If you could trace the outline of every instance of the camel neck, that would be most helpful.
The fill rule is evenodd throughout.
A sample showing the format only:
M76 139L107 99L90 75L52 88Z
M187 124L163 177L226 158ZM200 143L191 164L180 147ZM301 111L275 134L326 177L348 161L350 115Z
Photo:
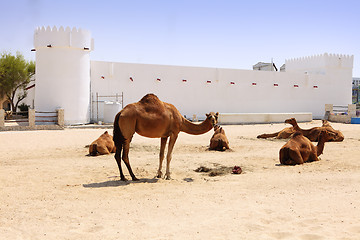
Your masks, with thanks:
M296 131L301 131L302 129L301 130L299 126L298 125L296 121L295 123L291 123L291 124Z
M293 123L292 124L294 129L297 131L301 132L304 136L308 136L308 135L312 129L304 129L300 128L298 124L297 123L297 122Z
M209 131L213 128L212 123L211 125L210 120L206 119L206 120L199 124L195 124L191 122L184 118L182 120L182 124L180 130L186 133L194 135L198 135L203 134Z
M326 137L323 135L321 135L318 142L317 147L316 145L317 151L317 156L321 155L323 152L324 146L326 141Z

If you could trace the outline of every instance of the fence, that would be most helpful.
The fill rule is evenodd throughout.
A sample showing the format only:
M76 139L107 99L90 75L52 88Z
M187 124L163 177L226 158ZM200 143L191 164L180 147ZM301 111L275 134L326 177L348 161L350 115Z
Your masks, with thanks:
M357 113L355 104L348 104L348 106L337 105L329 104L325 104L325 119L330 121L335 122L350 123L352 117L356 117Z
M104 115L103 109L104 107L104 103L108 101L111 102L118 102L121 104L121 108L123 108L124 100L123 102L124 97L123 92L121 94L109 95L99 95L98 92L96 92L94 97L94 94L92 94L91 121L94 122L98 123L99 121L103 121Z
M29 130L52 129L63 129L64 125L64 109L59 109L53 112L42 112L31 109L27 112L19 112L15 113L5 112L4 109L0 109L0 131L13 130Z
M10 124L14 123L22 125L28 125L29 120L28 119L29 112L27 111L23 111L14 113L11 111L5 111L5 118L4 123L6 124Z

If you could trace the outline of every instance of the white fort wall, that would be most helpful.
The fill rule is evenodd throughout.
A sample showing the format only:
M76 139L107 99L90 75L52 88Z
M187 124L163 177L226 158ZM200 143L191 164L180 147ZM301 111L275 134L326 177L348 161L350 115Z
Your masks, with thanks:
M34 39L34 44L36 52L36 69L35 110L40 111L54 111L59 108L64 108L64 119L66 125L93 122L104 119L103 102L95 108L93 100L96 93L101 96L106 96L124 93L124 105L138 101L147 93L155 93L161 100L174 104L182 114L190 118L196 115L199 119L204 118L207 112L216 111L222 113L294 113L311 112L314 118L323 118L325 104L347 105L351 103L351 92L353 56L325 54L316 56L286 60L286 72L276 72L215 68L176 66L90 61L90 52L93 48L93 40L89 31L79 29L42 27L35 30Z
M314 118L322 118L324 114L324 107L326 103L332 103L343 105L351 103L352 57L344 57L347 63L333 68L327 65L328 54L318 56L313 62L319 62L315 67L311 64L305 65L303 59L289 61L290 70L286 72L276 72L230 69L172 66L143 64L120 63L91 61L91 92L101 95L111 95L124 92L124 105L140 100L146 93L155 93L161 100L174 104L182 114L191 118L195 113L201 119L210 111L217 111L221 113L278 113L311 112ZM296 67L298 61L300 69Z
M43 28L35 29L34 41L34 45L36 52L36 78L35 101L35 109L38 111L54 111L59 108L65 109L64 113L65 125L87 123L90 121L90 57L89 53L92 49L92 41L90 32L81 29L59 28Z

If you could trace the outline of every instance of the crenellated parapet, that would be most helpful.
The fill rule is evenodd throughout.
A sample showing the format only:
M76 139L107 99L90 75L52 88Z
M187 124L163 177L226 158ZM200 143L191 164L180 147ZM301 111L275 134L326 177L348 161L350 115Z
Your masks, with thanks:
M52 29L49 25L46 29L43 25L43 27L39 27L35 30L34 37L34 44L35 50L42 48L69 48L90 51L94 49L94 42L91 36L91 32L87 30L73 28L67 27L66 28L62 27L58 28L55 25Z
M285 61L286 67L286 71L298 71L321 72L322 68L325 73L325 69L331 68L334 69L353 69L353 55L333 54L323 53L325 54L304 57L298 58L289 59Z

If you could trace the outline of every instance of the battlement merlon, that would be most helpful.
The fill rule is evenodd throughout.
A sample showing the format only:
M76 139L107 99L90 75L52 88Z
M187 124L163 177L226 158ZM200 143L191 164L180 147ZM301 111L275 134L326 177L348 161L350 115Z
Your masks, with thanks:
M65 29L61 26L58 30L56 26L52 28L42 26L44 27L39 27L35 30L34 35L34 44L35 50L41 48L67 48L83 50L91 51L94 50L94 41L91 37L91 32L87 30L73 28L67 27Z
M300 70L307 71L323 69L331 68L336 69L347 69L352 70L353 66L353 62L354 56L352 55L336 54L332 54L324 53L324 54L312 56L297 58L285 60L286 67L286 71L298 71Z

